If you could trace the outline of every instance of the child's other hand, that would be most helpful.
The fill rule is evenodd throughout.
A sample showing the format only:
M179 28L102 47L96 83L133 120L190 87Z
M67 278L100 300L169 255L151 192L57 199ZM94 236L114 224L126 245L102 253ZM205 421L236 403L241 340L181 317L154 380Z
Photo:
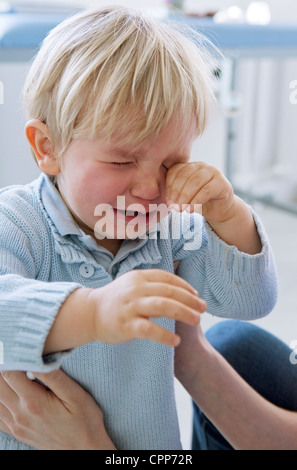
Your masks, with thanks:
M174 204L183 205L185 204L190 205L189 213L195 211L194 205L202 205L202 210L199 210L212 228L221 239L231 246L236 246L238 250L246 253L253 254L260 253L262 249L262 245L253 216L249 208L239 197L234 195L233 189L230 183L219 170L202 162L191 162L189 163L179 163L171 167L168 171L166 179L166 199L169 206Z
M222 173L216 168L201 162L192 162L188 163L180 163L173 166L168 170L166 181L166 197L168 205L172 204L185 205L191 205L189 211L194 211L194 204L202 205L202 214L209 222L218 223L224 222L233 216L234 194L232 186Z
M147 339L158 342L168 346L176 347L180 341L179 336L158 325L149 319L164 317L180 321L190 325L195 325L199 323L201 313L206 310L206 303L198 297L191 285L178 276L162 270L153 269L151 270L136 270L128 272L105 286L91 291L89 301L93 304L94 320L94 339L111 344L127 342L136 339Z

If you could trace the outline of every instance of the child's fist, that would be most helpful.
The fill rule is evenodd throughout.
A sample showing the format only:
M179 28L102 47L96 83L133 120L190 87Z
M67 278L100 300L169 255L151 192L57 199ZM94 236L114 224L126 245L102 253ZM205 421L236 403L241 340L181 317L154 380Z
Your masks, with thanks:
M190 284L178 276L162 270L152 269L150 270L135 270L124 274L105 286L93 290L91 294L91 300L95 306L94 311L94 339L111 344L127 342L136 339L148 339L162 343L169 346L177 346L180 337L155 323L150 319L165 317L192 325L197 325L200 320L200 314L206 310L206 303L196 295L197 293Z
M179 163L170 168L167 174L166 183L166 194L167 204L190 205L189 212L194 210L194 204L198 205L202 205L203 215L207 220L216 223L223 222L232 216L232 210L234 202L234 194L232 186L222 173L216 168L202 162Z

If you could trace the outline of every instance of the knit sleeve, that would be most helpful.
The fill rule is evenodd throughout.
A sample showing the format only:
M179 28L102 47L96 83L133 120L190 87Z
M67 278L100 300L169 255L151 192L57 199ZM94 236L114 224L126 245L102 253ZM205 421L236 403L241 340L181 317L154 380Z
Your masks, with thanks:
M62 357L70 352L63 352L43 357L44 344L56 316L61 306L69 294L80 285L69 282L43 282L35 279L38 267L34 258L33 245L36 252L40 247L40 239L31 226L30 240L26 233L28 227L17 224L12 214L8 215L3 203L0 210L0 344L1 348L0 365L0 370L22 370L40 372L47 372L60 366Z
M204 221L201 238L200 249L185 252L182 246L177 254L182 258L179 263L178 275L185 279L197 289L199 296L207 302L207 311L214 315L227 318L235 318L245 320L253 320L264 316L271 312L277 300L278 285L275 261L269 241L262 224L257 215L252 212L262 244L262 249L260 253L253 255L241 252L234 246L230 246L218 237L208 224Z

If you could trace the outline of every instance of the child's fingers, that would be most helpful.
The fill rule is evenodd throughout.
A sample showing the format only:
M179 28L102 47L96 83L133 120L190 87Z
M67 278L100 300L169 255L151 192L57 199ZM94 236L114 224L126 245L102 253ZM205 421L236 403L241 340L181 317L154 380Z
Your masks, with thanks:
M217 179L214 175L213 178L206 182L202 186L197 188L191 199L189 204L205 204L211 199L219 199L225 196L226 192L226 180L218 178Z
M201 168L201 169L191 174L188 179L178 182L178 186L180 187L178 196L176 195L175 203L179 205L182 204L189 204L194 203L199 204L203 204L209 200L213 193L213 186L208 186L212 181L216 181L215 175L207 170L206 168ZM200 199L195 197L201 192L207 196ZM210 191L206 191L206 188L212 190ZM205 190L202 189L205 188Z
M173 167L172 171L169 170L166 179L166 197L167 203L177 203L180 193L186 182L190 177L193 173L193 167L189 164L178 164Z
M153 341L172 347L177 347L180 342L179 336L152 322L148 319L142 318L137 318L133 323L133 331L136 339L145 339Z
M185 204L189 203L192 198L191 196L193 192L195 192L213 177L215 171L212 167L202 163L196 162L194 163L190 163L179 169L173 176L169 174L168 181L166 178L166 197L168 203Z
M191 284L190 284L182 278L176 275L171 273L164 270L156 269L152 269L150 270L142 271L144 278L149 282L155 283L156 282L166 283L170 285L182 288L187 290L197 295L198 294Z
M203 204L207 202L213 195L213 186L211 182L215 181L215 176L211 175L201 174L205 171L203 169L198 173L198 172L191 176L188 180L184 182L184 185L181 189L179 195L176 200L176 204Z
M200 320L200 314L195 310L175 300L156 296L154 297L146 297L139 299L135 307L138 316L155 318L166 317L173 320L177 320L181 321L190 325L197 325Z
M168 170L166 177L166 196L168 195L175 179L180 171L186 166L190 164L186 163L179 163L177 164L176 164Z
M192 309L196 310L201 313L206 310L206 305L205 301L197 296L197 294L181 287L173 285L169 285L168 283L153 282L146 285L145 294L146 297L151 296L168 298L179 302L187 306Z

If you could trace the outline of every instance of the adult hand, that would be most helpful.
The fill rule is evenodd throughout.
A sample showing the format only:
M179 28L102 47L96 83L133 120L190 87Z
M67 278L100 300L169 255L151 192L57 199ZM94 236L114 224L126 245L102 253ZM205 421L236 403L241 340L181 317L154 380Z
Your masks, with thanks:
M29 380L25 372L16 371L2 372L0 376L0 429L14 437L19 441L40 450L106 450L115 449L105 430L102 412L94 400L84 389L61 370L56 370L46 374L34 373L35 377L43 383L46 387L34 381Z

